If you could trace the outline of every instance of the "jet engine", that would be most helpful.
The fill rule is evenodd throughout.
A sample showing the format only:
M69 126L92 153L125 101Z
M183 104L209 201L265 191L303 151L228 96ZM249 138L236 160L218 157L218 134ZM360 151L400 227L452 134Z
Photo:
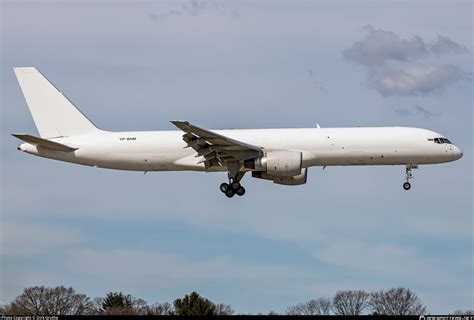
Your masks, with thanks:
M244 161L244 169L249 169L253 171L262 171L270 175L278 176L283 177L290 177L301 174L302 164L302 153L298 151L282 151L277 150L273 151L269 151L265 152L264 156L259 158L251 159Z
M307 172L305 168L302 168L302 153L298 151L285 151L276 150L272 151L267 151L263 157L246 160L244 163L244 168L252 171L252 177L263 179L271 180L275 183L287 185L297 185L306 183Z

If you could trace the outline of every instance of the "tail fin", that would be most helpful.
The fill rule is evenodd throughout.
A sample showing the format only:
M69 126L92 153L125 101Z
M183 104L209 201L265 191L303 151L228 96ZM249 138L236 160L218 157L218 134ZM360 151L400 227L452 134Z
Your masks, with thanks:
M48 138L61 137L91 133L100 131L59 91L35 68L31 67L24 67L20 68L13 68L39 133L42 138Z

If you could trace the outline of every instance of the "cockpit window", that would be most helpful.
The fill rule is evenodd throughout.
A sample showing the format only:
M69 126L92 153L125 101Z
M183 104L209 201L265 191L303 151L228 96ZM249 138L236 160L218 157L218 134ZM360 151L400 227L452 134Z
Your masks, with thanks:
M428 141L434 141L434 143L441 144L452 144L448 139L444 138L435 138L433 139L428 139Z

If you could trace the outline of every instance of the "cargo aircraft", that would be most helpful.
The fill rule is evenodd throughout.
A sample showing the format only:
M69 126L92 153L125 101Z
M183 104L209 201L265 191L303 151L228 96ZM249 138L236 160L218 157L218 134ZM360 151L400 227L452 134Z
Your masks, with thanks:
M175 120L170 122L180 130L168 131L113 132L99 129L35 68L31 67L13 68L39 133L39 137L27 134L12 134L23 142L17 149L41 157L101 168L147 172L158 171L182 171L227 172L228 180L220 185L220 191L230 198L236 195L241 196L245 194L245 189L240 182L247 171L255 178L268 180L280 185L301 185L306 183L309 167L376 165L401 165L406 167L403 188L408 191L411 187L412 170L424 165L454 161L462 157L462 151L443 135L426 129L398 127L321 128L273 129L209 130L185 121Z

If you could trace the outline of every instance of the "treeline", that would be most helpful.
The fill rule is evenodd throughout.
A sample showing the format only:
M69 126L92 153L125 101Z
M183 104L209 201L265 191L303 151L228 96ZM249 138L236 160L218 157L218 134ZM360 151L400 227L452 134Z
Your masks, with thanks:
M230 305L215 303L193 292L171 302L149 304L143 300L121 292L108 292L105 297L91 298L83 294L78 293L72 288L67 288L60 286L52 288L35 286L24 289L22 294L9 303L0 307L0 314L17 315L233 315L234 311ZM387 290L381 290L369 293L361 290L349 290L339 291L332 297L323 297L307 301L287 308L284 314L289 315L354 315L369 314L392 315L414 315L427 314L427 309L418 296L408 288L394 288ZM456 310L452 315L474 315L474 310ZM267 314L277 315L271 311Z
M221 304L216 304L194 292L181 298L175 300L173 304L168 302L149 304L142 299L120 292L108 292L105 297L98 297L92 299L84 294L77 293L73 288L67 288L60 286L52 288L35 286L24 289L22 294L18 296L12 301L0 307L0 314L17 315L232 315L234 312L229 305Z

